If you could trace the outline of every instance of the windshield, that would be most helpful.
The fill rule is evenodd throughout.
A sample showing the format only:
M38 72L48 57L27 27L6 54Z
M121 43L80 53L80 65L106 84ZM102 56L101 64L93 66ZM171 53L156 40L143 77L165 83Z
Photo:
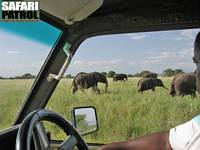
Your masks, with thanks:
M42 21L35 22L5 23L1 22L0 25L0 78L0 130L7 128L11 125L26 95L29 90L45 59L50 51L53 47L58 38L62 32L58 29Z

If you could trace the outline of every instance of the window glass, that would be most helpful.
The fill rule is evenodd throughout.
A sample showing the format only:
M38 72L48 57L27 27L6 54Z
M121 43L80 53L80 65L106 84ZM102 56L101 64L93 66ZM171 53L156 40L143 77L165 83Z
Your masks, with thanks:
M194 72L195 66L192 60L193 54L193 45L195 37L199 29L193 29L189 30L166 31L158 32L134 33L126 34L110 35L94 37L86 40L78 49L63 79L60 82L46 108L56 111L61 114L69 120L71 120L70 111L75 107L88 106L92 106L96 107L99 124L99 131L90 135L86 135L87 142L102 143L107 143L135 138L136 137L157 131L169 130L172 127L191 119L191 117L200 113L200 102L197 98L190 96L179 96L173 97L169 95L170 86L174 76L179 73L185 72L187 73ZM98 82L99 94L90 88L83 91L79 90L74 94L72 92L72 82L77 73L82 72L96 72L106 75L108 82L108 93L105 92L105 84ZM147 71L153 72L158 74L158 79L161 79L164 85L167 89L160 87L156 87L155 91L149 90L142 93L138 92L138 82ZM116 81L113 80L113 74L125 73L128 77L128 80ZM52 131L52 135L57 135L61 133Z
M45 59L57 40L61 33L60 30L42 21L37 22L29 22L11 23L1 22L0 25L0 78L0 130L10 127L13 122L18 111L23 102L24 99L31 86Z

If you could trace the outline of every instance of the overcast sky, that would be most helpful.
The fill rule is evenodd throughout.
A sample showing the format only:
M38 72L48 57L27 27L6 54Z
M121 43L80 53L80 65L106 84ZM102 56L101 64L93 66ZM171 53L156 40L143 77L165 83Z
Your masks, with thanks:
M191 72L196 68L192 61L193 51L193 41L199 29L194 30L184 30L168 31L156 32L136 33L100 36L91 38L82 43L74 57L66 73L67 74L75 74L82 71L87 72L97 71L102 72L107 72L111 70L119 73L123 72L133 74L145 70L149 70L155 72L160 73L165 69L170 68L174 69L179 68L187 72ZM33 74L37 74L39 70L50 50L60 33L60 31L44 23L40 22L39 24L33 23L28 25L22 24L14 25L15 28L9 24L0 23L0 76L12 76L21 75L28 72Z

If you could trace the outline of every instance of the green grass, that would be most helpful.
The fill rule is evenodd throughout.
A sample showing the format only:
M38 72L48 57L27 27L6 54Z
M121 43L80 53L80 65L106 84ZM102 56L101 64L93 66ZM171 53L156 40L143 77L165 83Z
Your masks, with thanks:
M70 119L71 110L74 107L91 105L89 106L96 106L99 124L99 131L90 135L86 136L88 142L106 143L134 138L145 134L160 131L167 130L179 124L191 119L194 116L200 113L200 101L199 97L193 98L191 96L179 97L175 97L173 98L169 96L168 91L162 88L156 88L156 92L148 91L141 94L137 92L137 83L140 78L133 78L128 80L128 82L114 82L109 79L109 84L108 93L104 93L104 84L98 84L102 94L96 94L91 90L86 90L85 94L79 91L78 93L73 95L71 92L71 79L62 79L51 98L50 102L48 103L47 108L55 111L64 116L65 118ZM0 80L0 130L10 125L18 109L22 103L23 98L26 94L33 80ZM64 136L59 129L54 126L51 126L51 131L54 138L64 138ZM172 78L162 78L168 89Z
M74 107L91 105L96 107L98 115L99 125L99 132L87 136L87 140L90 142L99 142L106 143L116 141L125 140L143 135L149 133L160 131L167 130L174 126L184 122L190 119L195 115L200 113L200 103L199 98L192 98L191 96L181 97L177 97L173 98L169 96L168 91L162 88L157 88L155 92L149 91L145 92L141 94L137 92L137 83L139 78L129 79L129 82L112 82L112 80L109 81L109 88L108 93L104 93L104 85L99 83L99 87L101 91L99 95L94 93L90 90L86 90L85 94L79 92L75 95L71 94L70 88L71 84L71 80L62 80L52 97L48 105L49 109L55 110L70 120L70 111ZM164 84L169 88L172 78L163 78ZM57 132L56 137L59 138L59 134Z
M26 95L30 87L33 82L33 80L0 80L0 130L10 127L10 126L13 122L16 115L19 109L23 102L24 98Z

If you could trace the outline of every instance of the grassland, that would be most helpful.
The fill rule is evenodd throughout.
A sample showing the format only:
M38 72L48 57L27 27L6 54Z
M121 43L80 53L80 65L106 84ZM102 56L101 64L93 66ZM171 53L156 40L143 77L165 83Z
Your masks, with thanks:
M99 131L86 137L89 142L107 143L115 141L125 140L157 131L167 130L179 124L191 119L194 115L200 114L200 97L192 98L191 96L181 97L170 97L167 90L158 87L155 92L148 91L141 94L137 92L137 86L138 78L133 78L128 80L128 82L113 82L109 79L109 86L108 93L104 93L104 84L98 84L102 94L95 94L92 90L87 90L85 94L80 92L75 95L71 94L71 79L62 79L51 98L46 108L49 109L54 110L70 120L71 111L73 107L91 105L96 107L98 115L99 127ZM0 130L11 124L18 109L22 102L23 98L27 92L33 80L0 80ZM54 138L63 138L64 134L61 134L60 130L53 126L51 126L51 131ZM166 86L169 87L172 78L162 78Z

